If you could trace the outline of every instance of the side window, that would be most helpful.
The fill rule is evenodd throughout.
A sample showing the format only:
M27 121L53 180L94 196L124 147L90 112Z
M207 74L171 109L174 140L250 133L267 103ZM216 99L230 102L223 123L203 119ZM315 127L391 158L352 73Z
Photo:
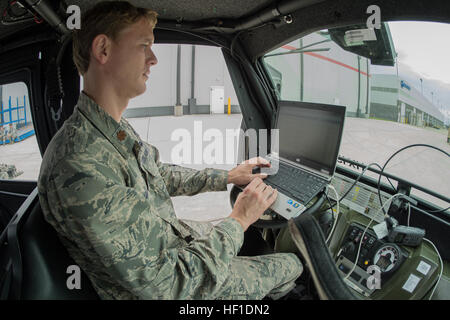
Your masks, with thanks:
M234 132L240 128L242 118L236 95L221 51L218 47L169 44L154 44L153 49L159 63L151 68L150 78L147 82L147 89L144 94L131 100L124 115L143 139L158 148L162 162L170 163L201 170L205 168L216 168L230 170L236 165L237 151L237 139L227 141L227 133ZM183 219L206 220L228 216L231 211L228 192L216 192L196 195L192 197L182 196L172 198L177 216Z
M133 127L143 140L158 148L161 161L195 169L214 168L229 170L235 167L237 163L238 136L242 121L242 117L237 97L220 48L216 47L198 45L154 44L152 48L158 60L157 64L151 67L149 79L146 83L146 92L130 101L123 115ZM196 195L192 197L181 196L172 198L177 216L184 219L207 220L228 216L231 211L228 192L216 192Z
M25 83L21 82L6 84L0 86L0 98L1 102L0 109L0 179L5 180L37 180L42 159L38 146L33 125L30 105L28 88Z

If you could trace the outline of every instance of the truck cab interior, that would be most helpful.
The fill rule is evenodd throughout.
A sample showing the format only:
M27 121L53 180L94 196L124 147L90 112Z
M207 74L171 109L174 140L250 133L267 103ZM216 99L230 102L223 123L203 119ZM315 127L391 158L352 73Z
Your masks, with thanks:
M442 145L420 139L428 133L448 129L434 95L416 109L411 101L421 90L412 89L405 78L391 87L378 83L389 78L376 75L375 71L389 68L391 76L398 80L397 43L391 32L397 22L433 23L450 27L450 2L434 0L422 1L317 0L179 1L129 0L136 6L151 8L158 12L158 22L154 31L155 43L212 46L220 49L236 93L242 115L241 130L276 130L280 106L287 101L303 104L326 104L346 107L345 130L351 125L355 132L369 132L380 139L375 143L362 138L352 142L353 153L346 157L344 144L356 136L344 134L337 162L328 185L306 204L302 213L288 219L269 209L251 228L264 243L247 239L246 254L254 255L266 252L298 252L305 267L299 282L303 289L298 295L298 299L381 300L388 299L411 300L450 300L450 227L449 146L443 134ZM100 1L72 0L0 0L0 86L21 81L26 85L33 128L40 154L43 155L49 142L73 111L80 92L80 77L73 63L70 24L78 7L83 12ZM0 182L0 295L2 300L79 299L99 299L87 277L82 273L82 289L70 290L67 285L67 267L76 264L59 241L56 233L43 217L37 193L37 181L2 178ZM423 158L433 157L432 161L410 160L402 155L419 148ZM252 157L248 139L244 139L239 162ZM398 95L390 111L380 94ZM268 155L274 148L270 140L264 149L256 149L256 155ZM415 140L394 140L410 129ZM229 194L232 206L241 190L235 186ZM396 127L386 139L384 122ZM7 158L0 145L1 162ZM381 157L375 150L383 150Z

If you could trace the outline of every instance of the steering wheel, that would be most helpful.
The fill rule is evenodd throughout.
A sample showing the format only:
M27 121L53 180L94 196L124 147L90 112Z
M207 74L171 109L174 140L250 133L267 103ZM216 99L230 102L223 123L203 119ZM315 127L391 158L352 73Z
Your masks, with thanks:
M284 228L288 226L288 220L281 218L284 220L268 220L260 219L251 225L258 228L266 228L277 229ZM304 214L313 214L321 207L325 200L325 193L323 192L318 195L318 196L313 204L309 207L301 214L294 219L293 217L294 223ZM230 203L232 208L233 208L236 200L240 192L243 190L234 185L230 193ZM271 211L273 210L267 209Z
M323 191L311 206L296 218L272 221L259 219L252 225L259 228L272 228L276 229L288 227L293 241L299 251L300 256L305 260L305 265L309 270L320 299L335 299L340 300L359 299L359 297L355 296L344 282L338 271L327 245L321 228L312 214L318 210L325 201L325 194ZM243 190L236 186L233 186L230 196L231 207L233 207L238 194Z
M296 218L273 221L260 219L251 225L260 228L272 228L276 229L288 227L293 241L297 248L311 274L315 286L320 299L329 299L346 300L361 299L352 293L341 277L328 248L324 235L316 219L312 214L318 210L325 201L325 194L323 191L311 206ZM238 195L243 190L236 186L233 186L230 196L230 201L233 208Z

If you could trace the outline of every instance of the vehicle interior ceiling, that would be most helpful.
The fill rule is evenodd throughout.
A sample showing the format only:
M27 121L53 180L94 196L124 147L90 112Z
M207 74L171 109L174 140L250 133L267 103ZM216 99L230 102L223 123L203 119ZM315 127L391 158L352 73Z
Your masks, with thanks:
M158 12L158 23L155 30L155 43L196 44L221 47L239 102L242 114L242 129L266 129L275 128L279 103L274 85L263 62L264 55L298 38L320 30L356 25L365 25L368 17L367 8L374 4L381 7L381 21L422 21L450 23L450 2L434 0L424 1L357 0L303 0L193 1L189 2L146 0L130 0L134 5L151 8ZM391 181L397 181L397 187L367 176L361 176L356 172L338 164L336 173L353 181L359 178L359 183L370 188L377 199L382 192L385 198L401 192L406 195L385 208L402 226L406 225L405 211L410 210L412 225L426 230L426 238L431 239L436 248L424 241L419 245L409 246L397 239L391 241L378 239L369 225L373 221L341 203L341 215L336 217L326 209L329 205L322 196L311 214L315 222L297 219L289 225L291 232L305 233L293 241L298 246L303 246L302 254L309 269L302 280L316 288L306 292L305 296L316 298L403 299L450 299L450 244L447 236L450 229L450 212L441 206L411 195L407 177L397 178L391 174ZM79 6L82 12L99 1L75 0L53 1L17 0L30 12L24 21L11 21L0 25L0 85L16 81L25 81L30 91L30 101L37 141L42 155L53 136L72 112L80 91L79 77L72 62L70 33L65 26L66 8L71 5ZM268 213L267 220L275 220L265 225L260 219L263 234L276 251L284 251L282 238L287 236L279 226L288 227L287 220ZM28 196L36 186L36 181L19 182L1 180L0 190ZM375 274L367 272L367 266L375 263L375 258L382 269L382 289L367 286ZM420 237L420 231L407 229L401 236ZM15 201L9 210L16 211L26 198L22 197ZM5 12L12 1L1 0L0 12ZM361 234L374 243L372 248L362 244ZM238 191L233 190L230 196L233 204ZM60 117L53 116L58 107L62 106ZM345 295L338 295L343 285L345 284ZM407 203L411 198L415 205L413 209ZM368 169L376 173L383 173L377 169ZM361 259L361 265L352 262ZM339 277L338 281L326 277ZM258 150L265 155L268 150ZM444 195L440 200L449 200ZM326 239L331 232L333 237ZM379 257L388 257L386 261Z

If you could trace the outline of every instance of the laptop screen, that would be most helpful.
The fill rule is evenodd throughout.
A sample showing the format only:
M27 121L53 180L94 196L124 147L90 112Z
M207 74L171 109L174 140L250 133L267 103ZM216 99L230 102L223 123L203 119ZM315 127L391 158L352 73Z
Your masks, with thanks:
M280 101L280 110L278 115L277 126L279 130L279 156L319 171L328 175L334 174L343 130L345 115L345 107L341 106L302 102L284 101Z

